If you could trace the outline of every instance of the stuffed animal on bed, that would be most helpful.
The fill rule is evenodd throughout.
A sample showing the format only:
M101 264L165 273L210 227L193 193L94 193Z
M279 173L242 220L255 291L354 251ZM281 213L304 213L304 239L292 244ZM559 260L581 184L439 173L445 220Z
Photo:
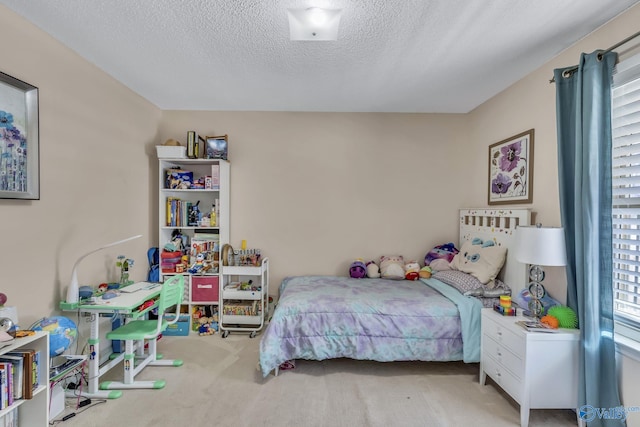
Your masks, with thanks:
M426 254L424 264L425 266L429 266L433 261L438 260L444 260L447 264L451 262L455 255L459 253L459 251L453 243L444 243L446 244L439 245L435 247Z
M382 278L397 280L403 280L405 277L404 265L404 261L403 256L399 255L397 256L382 256L380 259L380 272Z
M419 270L419 277L422 278L427 279L431 277L432 275L432 268L429 266L425 266Z
M405 273L405 279L408 280L417 280L419 277L420 266L418 262L414 260L407 262L404 267Z
M349 270L349 274L351 278L358 278L358 279L367 277L367 268L362 259L358 258L351 265Z
M379 266L372 260L366 263L367 277L370 278L379 278L381 277L380 270Z

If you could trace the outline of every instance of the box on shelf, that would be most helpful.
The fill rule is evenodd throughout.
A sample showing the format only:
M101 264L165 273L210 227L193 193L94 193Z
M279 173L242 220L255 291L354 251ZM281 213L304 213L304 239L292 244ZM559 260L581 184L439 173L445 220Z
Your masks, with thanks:
M219 300L219 276L191 276L191 300L195 302L215 302Z
M177 158L175 159L182 158L186 158L186 147L180 146L156 146L157 153L157 157L161 159L165 158L168 159Z
M184 170L177 168L171 168L166 170L166 188L171 189L189 189L194 181L193 172Z
M163 332L163 335L170 336L187 336L189 333L189 314L180 314L178 321L173 324L168 325L167 329ZM170 314L164 314L166 321L171 321L174 319L174 315Z
M177 266L182 264L182 253L179 251L172 251L174 252L166 251L162 251L161 254L161 264L160 266L163 273L173 273L178 272Z

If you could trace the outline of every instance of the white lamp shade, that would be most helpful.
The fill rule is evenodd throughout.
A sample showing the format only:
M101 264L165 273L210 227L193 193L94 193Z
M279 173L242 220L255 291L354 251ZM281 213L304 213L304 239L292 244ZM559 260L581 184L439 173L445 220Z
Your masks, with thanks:
M566 252L563 227L556 227L519 226L516 230L515 258L520 262L528 264L544 266L562 266L566 265Z
M333 41L337 39L342 9L336 9L306 8L308 9L287 9L290 31L290 39L297 41Z

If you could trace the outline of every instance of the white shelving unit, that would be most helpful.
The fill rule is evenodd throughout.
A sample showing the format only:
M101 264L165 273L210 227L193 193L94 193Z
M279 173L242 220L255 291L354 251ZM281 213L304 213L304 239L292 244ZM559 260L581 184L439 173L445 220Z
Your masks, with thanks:
M262 258L260 266L223 266L220 287L220 303L219 324L222 337L226 338L231 331L249 332L252 339L263 328L268 315L269 275L269 258ZM238 283L247 283L251 281L249 289L243 289L233 286Z
M216 259L211 259L214 264L219 263L217 271L211 269L204 274L189 274L188 269L194 261L190 259L187 268L183 273L163 272L161 258L160 273L161 281L174 274L186 274L184 302L180 312L189 316L189 331L193 331L192 322L192 314L195 306L217 306L219 302L220 267L219 256L220 247L229 242L229 231L230 215L229 211L230 187L230 164L227 160L215 159L195 159L181 158L179 159L159 159L159 177L158 182L159 190L158 219L159 223L158 244L161 251L166 243L171 241L174 230L180 230L181 234L187 237L190 244L194 236L206 234L216 235L218 239L218 251ZM188 221L184 216L186 209L178 216L183 222L172 222L171 215L171 210L167 202L172 199L178 199L183 203L187 202L194 205L199 201L199 208L203 216L209 215L213 205L217 202L216 225L204 224L188 225ZM212 177L212 188L194 189L169 188L169 182L167 178L167 170L176 168L193 173L193 181L206 177Z
M0 348L0 355L23 349L32 349L40 352L39 367L39 386L33 392L33 397L30 399L23 399L17 400L10 406L0 411L0 425L4 425L5 419L14 409L18 408L18 426L25 427L47 426L49 418L49 343L48 332L39 331L32 336L15 339L12 344Z

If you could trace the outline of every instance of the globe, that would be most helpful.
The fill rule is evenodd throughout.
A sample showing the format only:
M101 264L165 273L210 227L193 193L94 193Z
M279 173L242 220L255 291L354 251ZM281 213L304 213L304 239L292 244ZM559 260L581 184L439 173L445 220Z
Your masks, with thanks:
M44 318L39 320L31 326L31 329L35 331L44 331L49 332L49 343L50 349L49 353L51 358L61 355L65 351L75 342L78 334L78 330L76 324L69 318L62 316L51 316L53 317Z

